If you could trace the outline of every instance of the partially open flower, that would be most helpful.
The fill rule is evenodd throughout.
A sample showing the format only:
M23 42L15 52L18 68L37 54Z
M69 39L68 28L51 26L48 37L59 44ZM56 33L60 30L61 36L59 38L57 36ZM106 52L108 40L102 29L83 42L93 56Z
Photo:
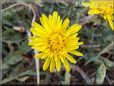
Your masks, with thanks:
M54 11L53 15L49 15L48 17L44 14L42 14L42 17L40 19L41 25L35 22L33 23L31 28L30 31L32 32L33 36L30 36L29 39L30 40L29 45L34 49L39 52L39 53L35 55L35 58L45 59L44 65L43 66L43 70L47 70L49 67L50 72L53 72L56 67L57 71L60 71L61 67L61 62L62 62L68 72L70 71L70 66L68 62L69 61L75 64L76 62L76 60L70 55L73 54L77 56L83 56L83 54L77 51L76 50L80 47L78 46L83 44L83 42L79 42L79 39L78 34L77 32L81 29L81 25L77 24L75 24L70 27L68 27L69 23L69 19L67 17L63 22L60 17L56 11Z
M90 9L88 13L88 14L92 15L93 14L97 14L101 16L106 20L108 20L109 23L113 31L114 29L114 21L113 23L114 17L114 0L90 0L89 2L85 2L83 3L85 7L86 6L90 8Z

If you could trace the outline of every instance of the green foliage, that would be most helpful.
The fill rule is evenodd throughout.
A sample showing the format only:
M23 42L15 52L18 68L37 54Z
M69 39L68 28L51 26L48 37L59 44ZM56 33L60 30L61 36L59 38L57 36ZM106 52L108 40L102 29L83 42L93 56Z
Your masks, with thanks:
M101 57L102 61L103 61L107 68L113 68L114 66L114 62L111 61L107 59Z
M96 77L96 83L98 84L102 84L104 80L106 73L106 67L103 63L98 67Z
M32 19L32 15L31 11L27 8L16 7L4 12L3 11L2 32L2 55L3 60L0 64L2 67L0 70L3 70L2 80L2 84L9 82L13 80L17 80L21 82L24 82L32 76L33 78L36 76L35 69L35 64L34 62L32 49L28 46L28 38L26 34L26 32L21 32L17 31L12 27L18 27L16 26L22 27L29 30L31 24L30 24ZM114 62L111 58L111 56L114 57L114 33L110 28L106 21L105 21L98 16L97 16L90 18L88 22L86 19L83 19L83 23L84 22L88 23L84 25L83 26L82 30L78 33L81 39L84 43L84 45L80 47L80 50L84 53L84 57L74 58L79 60L77 61L80 62L84 60L85 65L92 66L88 64L91 64L96 67L97 67L96 75L96 83L98 84L102 84L104 80L106 73L107 70L113 69L114 65ZM78 23L80 19L81 19L88 16L87 13L87 8L76 6L76 3L73 3L67 2L70 0L65 0L61 2L63 0L58 0L58 2L54 3L47 3L53 1L51 0L45 3L41 0L18 0L28 3L36 2L36 6L34 3L34 8L37 13L37 17L36 21L39 22L39 20L40 14L44 13L47 15L51 14L53 11L57 10L60 15L61 15L62 19L65 19L67 17L71 20L69 25L76 23ZM65 77L59 73L58 76L61 84L65 85L71 83L71 78L72 78L71 74L66 72ZM42 71L42 61L40 64L41 69L40 70L41 79L44 80L44 75L47 76L47 73ZM7 7L7 4L8 0L3 0L3 7ZM103 56L103 54L106 54L107 52L109 56L110 54L110 58L107 55ZM85 70L89 72L90 69ZM77 79L81 77L76 77ZM9 0L9 2L11 1L13 0ZM73 0L73 2L77 1ZM11 5L11 3L8 4ZM80 65L83 66L83 64ZM75 76L75 75L76 74L72 75ZM65 79L64 80L64 81L61 80ZM18 10L20 11L15 11Z

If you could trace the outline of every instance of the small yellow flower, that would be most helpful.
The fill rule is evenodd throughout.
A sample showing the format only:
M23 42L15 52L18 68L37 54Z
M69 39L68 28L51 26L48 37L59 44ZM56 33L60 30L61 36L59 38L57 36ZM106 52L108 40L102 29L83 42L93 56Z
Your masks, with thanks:
M113 30L114 30L114 26L113 23L114 25L113 19L114 21L114 0L90 0L89 2L85 2L83 3L85 7L86 6L90 8L90 9L88 13L88 14L92 15L93 14L100 14L98 15L102 16L106 21L107 19L112 29Z
M68 27L69 23L69 19L67 17L63 22L60 17L56 11L54 11L53 15L49 15L48 17L44 14L42 14L42 17L40 19L41 25L35 22L33 23L31 28L30 31L32 32L33 36L30 36L29 39L30 40L29 45L34 49L39 52L39 53L34 56L36 58L45 59L44 66L43 64L43 69L44 71L48 69L49 67L50 72L53 72L56 67L57 71L60 71L61 67L61 62L62 62L68 72L70 71L70 66L68 62L69 61L73 63L76 63L76 60L69 54L73 54L79 56L83 56L83 54L75 50L79 48L80 47L78 46L83 44L83 42L79 42L78 32L77 34L77 32L81 29L81 25L75 24L70 27Z

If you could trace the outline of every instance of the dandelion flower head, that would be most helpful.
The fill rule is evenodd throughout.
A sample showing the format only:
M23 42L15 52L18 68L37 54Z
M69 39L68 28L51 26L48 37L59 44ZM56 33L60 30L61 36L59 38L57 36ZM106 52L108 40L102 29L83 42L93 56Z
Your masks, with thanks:
M68 62L74 63L75 65L76 61L72 56L71 54L73 54L77 56L83 56L83 54L76 49L80 48L78 47L84 43L79 41L80 39L77 32L81 29L82 26L78 24L75 24L70 27L68 27L69 25L69 20L67 17L63 22L62 20L58 14L57 10L56 12L55 10L52 15L47 16L44 14L43 13L40 19L41 24L39 24L35 22L33 23L31 28L30 30L32 34L32 36L29 36L29 40L30 40L29 44L32 48L33 49L39 52L39 53L34 56L35 58L44 59L45 61L43 65L43 70L46 71L49 67L50 72L52 72L56 69L58 71L62 70L61 69L62 63L67 71L69 72L70 70L70 66Z

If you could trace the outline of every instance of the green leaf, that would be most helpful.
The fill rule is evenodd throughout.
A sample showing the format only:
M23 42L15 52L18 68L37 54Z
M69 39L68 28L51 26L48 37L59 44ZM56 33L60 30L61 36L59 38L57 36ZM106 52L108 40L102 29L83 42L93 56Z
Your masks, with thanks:
M5 60L5 64L6 63L9 65L13 65L19 62L23 59L20 53L18 52L12 52L14 53L10 53L9 56L8 54Z
M28 70L20 74L20 76L28 76L26 75L31 76L32 76L36 75L36 71L30 70Z
M102 57L101 59L108 68L110 68L114 67L114 62L111 61L107 59Z
M94 61L97 61L99 57L100 56L94 56L96 57L92 57L84 64L86 65Z
M2 64L2 67L0 67L0 70L4 70L9 68L9 66L5 63L0 63L1 66Z
M10 12L12 11L6 11L8 12L4 12L3 18L7 19L8 20L12 20L14 18L12 16L14 15ZM10 24L12 25L11 21ZM4 23L4 20L3 21ZM8 22L8 21L7 20L7 22Z
M113 39L114 41L114 35L111 34L107 36L105 40L108 41L110 41L110 43Z
M24 76L26 77L17 78L16 80L23 82L27 80L29 77L30 76Z
M97 65L104 63L103 62L103 61L99 59L98 59L93 62ZM101 57L100 56L100 58L101 58Z
M106 73L106 68L104 64L102 64L98 67L96 75L96 82L97 84L101 84L105 81L104 80Z
M27 53L32 49L29 47L27 42L23 42L21 46L20 47L20 51L26 54Z
M8 78L3 79L1 83L0 84L3 84L11 81L17 78L18 77L8 77L10 78L6 77Z

